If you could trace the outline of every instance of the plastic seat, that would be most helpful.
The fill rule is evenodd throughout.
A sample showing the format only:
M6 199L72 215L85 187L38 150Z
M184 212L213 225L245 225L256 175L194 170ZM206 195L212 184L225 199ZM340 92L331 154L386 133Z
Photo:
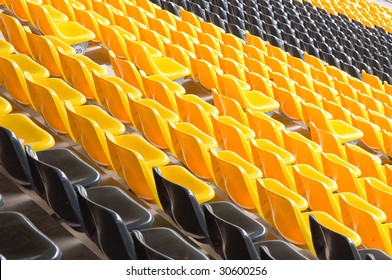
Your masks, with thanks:
M62 253L57 244L32 223L30 219L23 214L13 211L2 211L0 214L0 231L2 232L0 241L2 245L1 249L3 257L8 260L56 260L61 259Z
M40 151L48 149L52 147L55 143L54 138L47 132L25 115L17 113L12 113L0 116L0 125L7 128L16 134L17 137L22 141L24 145L31 145L35 150Z
M212 170L209 149L211 148L215 149L217 146L215 139L204 133L196 127L189 123L169 123L169 130L173 145L173 154L180 160L197 176L208 181L212 178Z
M194 57L196 55L178 45L174 44L167 44L163 47L165 47L165 51L166 55L167 56L175 60L183 66L190 70L190 72L189 76L193 78L194 78L194 69L192 69L192 67L190 57Z
M95 37L91 41L98 42L102 42L102 39L99 26L98 25L98 20L100 20L101 24L103 24L110 25L110 21L92 10L79 7L79 8L74 7L75 21L76 21L87 29L94 33Z
M293 81L287 74L287 76L279 72L277 72L269 71L269 76L270 80L274 82L275 86L279 88L283 88L291 92L295 92L295 81Z
M117 213L92 201L85 196L81 195L84 199L85 203L88 207L93 218L97 232L99 246L103 253L110 259L122 260L127 259L133 260L138 259L207 259L207 257L201 253L194 247L187 242L176 232L167 228L152 228L140 230L135 229L130 231L124 224L122 217ZM159 235L160 242L156 244L156 239ZM176 251L173 252L173 244L175 244Z
M270 203L270 208L273 213L273 224L274 226L286 240L302 248L308 248L315 256L315 252L312 240L308 217L313 214L319 221L325 224L332 229L349 237L354 243L357 246L361 244L361 239L359 235L326 213L325 212L317 211L301 212L291 199L277 193L272 190L261 180L259 185L264 189Z
M177 94L176 93L175 98L178 109L178 113L180 118L183 122L188 122L193 124L199 129L210 136L214 135L212 126L211 121L211 116L217 116L219 112L216 107L208 103L198 96L197 95L187 94L183 95Z
M244 109L249 109L257 111L265 112L269 112L275 110L279 108L279 103L266 95L258 91L254 91L250 90L247 91L242 89L238 81L230 75L217 73L217 77L219 86L219 92L224 95L232 98L238 101Z
M223 219L242 227L247 233L250 238L254 241L262 239L266 234L266 230L263 225L246 215L239 207L232 203L227 201L217 202L210 202L203 204L199 204L193 193L187 188L169 181L161 176L155 168L153 170L159 196L163 209L173 220L177 224L191 236L204 243L211 243L208 226L202 209L203 205L208 205L215 210L217 215ZM216 248L214 243L213 247Z
M169 133L168 128L168 121L177 122L179 119L178 115L164 107L156 101L152 99L144 99L134 100L131 98L127 98L129 99L130 109L132 116L134 124L137 130L145 136L152 144L161 149L173 150Z
M224 190L237 205L246 209L258 209L259 214L260 213L256 185L256 179L262 178L262 172L255 166L247 162L235 153L231 151L215 151L211 150L211 160L214 179L217 186Z
M318 174L316 170L309 166L305 165L294 165L293 168L293 173L296 185L297 193L303 197L307 200L309 204L309 208L313 211L321 211L327 213L337 220L342 222L342 218L339 204L338 197L334 192L337 188L337 184L329 178L322 174Z
M252 58L245 56L244 57L244 64L247 68L247 72L245 68L245 75L248 71L248 73L255 73L265 78L269 78L269 74L270 70L269 66L262 62L261 60Z
M392 197L392 191L390 187L385 183L376 178L369 177L365 179L364 184L366 192L368 202L382 211L386 214L386 221L384 222L391 223L391 211L388 205Z
M285 116L296 121L300 121L303 122L304 120L301 104L301 102L303 102L302 98L296 95L292 92L284 88L276 87L274 87L274 90L275 100L278 100L280 105L280 111L284 113Z
M369 109L368 108L369 117L369 121L370 121L374 124L380 127L381 130L387 130L385 131L391 132L392 130L392 123L390 119L386 116L385 115L373 110Z
M141 44L137 42L128 41L128 50L130 54L130 60L135 63L139 69L141 69L146 72L147 75L156 74L160 74L167 77L172 80L175 80L190 75L190 70L178 63L172 59L167 57L156 58L152 58L145 47Z
M356 116L353 113L352 118L353 126L362 131L363 132L363 136L360 140L366 145L372 149L381 151L385 151L381 132L381 128L373 123L370 122L362 117Z
M209 90L214 89L212 88L218 89L217 73L219 72L224 73L221 69L217 67L205 60L196 58L190 57L191 64L193 70L192 70L195 80L199 83L205 88Z
M12 109L12 105L5 99L6 98L0 97L0 115L5 114L7 114L11 112L13 108Z
M219 56L218 58L219 62L219 66L223 73L228 74L233 76L239 80L244 82L246 81L245 74L245 68L242 63L240 63L236 61L231 58L228 58Z
M136 99L141 98L142 94L139 90L130 85L122 79L118 77L112 76L104 76L98 75L93 69L92 76L96 90L96 95L99 102L101 104L117 119L122 122L127 124L132 123L132 119L128 99L128 94Z
M314 246L317 257L320 260L364 260L369 258L379 260L388 260L392 258L386 254L382 251L378 249L358 249L348 237L330 229L319 222L312 214L309 218L309 222Z
M385 90L383 85L381 81L378 77L371 74L366 73L363 69L362 72L362 81L369 84L371 87L381 91L385 92Z
M325 113L325 111L311 104L307 103L304 105L307 116L310 122L314 122L315 125L320 128L335 134L339 139L342 144L345 143L350 142L361 139L363 137L364 133L356 128L340 120L328 119Z
M37 5L27 1L28 8L32 18L32 21L37 28L39 28L42 33L46 35L53 35L57 37L66 43L70 45L76 45L87 42L95 38L95 34L81 25L77 22L73 21L64 21L58 22L53 20L50 16L47 6L43 5ZM85 51L83 49L82 53Z
M235 100L229 97L219 94L217 90L216 89L212 89L212 94L215 108L218 109L220 115L232 117L234 119L238 122L246 126L248 126L248 121L247 117L240 104Z
M347 156L347 161L355 166L357 166L361 171L362 176L367 177L373 177L377 178L383 182L386 182L385 169L384 164L383 166L380 158L361 148L355 145L345 145L345 148Z
M339 198L344 224L353 229L359 234L362 240L363 245L369 248L376 248L381 250L390 256L392 253L392 248L390 236L390 223L382 223L375 215L368 211L359 207L350 201L351 194L346 193L342 194L341 193Z
M58 52L63 74L64 80L77 90L84 94L87 99L99 101L96 96L96 91L93 80L91 71L94 70L101 75L107 75L107 70L86 56L71 56L67 54L61 49L59 47Z

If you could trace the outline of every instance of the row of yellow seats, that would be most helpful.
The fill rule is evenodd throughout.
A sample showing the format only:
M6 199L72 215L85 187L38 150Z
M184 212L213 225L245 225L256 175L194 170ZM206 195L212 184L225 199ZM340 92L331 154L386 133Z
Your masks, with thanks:
M330 1L310 0L309 2L318 7L326 10L330 13L336 14L339 13L346 15L350 18L362 22L366 26L373 28L376 25L385 28L388 32L392 32L391 26L390 25L392 13L389 9L380 5L380 4L365 0L363 1L346 1L342 0L330 2Z

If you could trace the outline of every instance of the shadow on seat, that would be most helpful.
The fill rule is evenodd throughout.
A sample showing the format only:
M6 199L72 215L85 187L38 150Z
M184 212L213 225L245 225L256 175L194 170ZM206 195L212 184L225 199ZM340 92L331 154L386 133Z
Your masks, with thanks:
M11 260L53 260L60 259L62 255L59 247L47 236L43 233L24 215L18 212L11 211L0 212L0 250L4 259Z

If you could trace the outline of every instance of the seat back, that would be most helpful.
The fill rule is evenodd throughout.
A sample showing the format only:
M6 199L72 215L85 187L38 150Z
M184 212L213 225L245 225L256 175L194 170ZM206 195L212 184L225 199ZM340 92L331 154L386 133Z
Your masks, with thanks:
M309 223L314 247L318 260L360 260L361 258L357 249L352 241L346 236L332 230L319 222L314 215L309 215Z
M340 157L345 160L347 159L346 152L343 146L340 142L338 138L332 133L319 128L312 122L310 122L309 125L311 133L311 137L313 141L319 144L322 148L323 152L328 153L332 153Z
M241 107L241 105L235 100L229 97L223 95L219 93L216 89L212 89L212 94L214 102L215 107L219 110L219 115L229 116L233 118L240 123L247 126L248 124L248 120L246 115Z
M381 210L386 214L387 218L386 222L390 223L392 220L391 218L392 214L391 208L388 206L392 201L392 189L388 185L381 181L373 177L369 177L364 180L364 184L366 192L367 197L367 201Z
M245 103L242 89L234 77L234 76L217 72L217 79L219 87L219 93L234 99L240 103L243 108L245 107Z
M204 87L210 90L214 88L218 88L217 74L219 68L216 67L212 64L207 61L202 59L198 59L194 57L190 57L190 59L195 79Z
M28 40L27 39L25 32L22 25L18 20L11 16L4 13L5 12L0 12L0 17L4 25L5 29L7 33L6 35L3 35L8 37L7 41L13 45L18 52L28 55L31 55L31 52Z
M208 239L208 232L206 223L202 209L191 190L166 179L161 174L159 168L153 166L153 172L158 196L163 209L173 220L177 224L184 230L189 233L194 237L200 240Z
M222 219L214 213L213 209L207 203L202 206L207 223L208 231L217 230L217 233L211 234L211 243L218 247L216 252L220 253L223 258L229 260L256 260L260 259L260 258L253 244L251 239L243 229ZM219 232L219 237L215 236Z
M129 55L129 59L140 69L144 71L147 75L150 75L158 73L158 72L153 62L153 59L145 46L138 42L129 40L126 36L125 41L127 46Z
M80 194L78 198L83 199L86 204L87 204L93 218L95 226L96 226L98 242L100 248L106 255L109 259L124 260L126 259L131 260L136 260L136 254L133 241L124 223L119 215L115 212L88 199L85 193L78 189Z
M53 19L50 17L49 13L46 9L45 5L37 4L30 2L26 2L28 7L28 11L30 12L32 24L38 28L43 34L48 35L57 35L58 31Z

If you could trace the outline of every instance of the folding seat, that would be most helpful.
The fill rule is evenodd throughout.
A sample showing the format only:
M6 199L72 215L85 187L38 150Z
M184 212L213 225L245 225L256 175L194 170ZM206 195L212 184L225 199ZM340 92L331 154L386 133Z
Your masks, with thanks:
M376 248L381 250L390 255L392 254L392 248L390 234L390 223L382 223L376 216L361 208L354 204L353 202L349 199L353 197L349 193L340 194L340 201L341 209L343 217L344 224L353 229L358 233L362 240L362 244L368 248Z
M384 86L379 78L373 75L366 73L363 69L362 72L362 81L369 84L371 87L381 91L385 92Z
M391 210L388 206L392 198L392 191L390 187L386 183L381 181L376 178L368 177L365 181L364 185L366 190L367 200L370 204L378 208L386 214L386 218L385 222L390 224L391 220L391 214L392 216Z
M10 114L4 114L0 116L0 126L4 127L12 131L23 145L28 145L32 146L35 150L40 151L46 150L50 148L55 145L55 141L52 135L42 128L37 124L30 118L25 115L18 113L12 113Z
M173 154L182 162L186 165L193 174L205 180L212 180L212 172L211 161L209 153L209 149L217 149L217 143L214 138L204 133L196 127L189 123L169 123L169 130L173 145Z
M77 52L70 46L62 42L61 40L54 36L49 35L43 36L33 34L29 28L25 26L25 33L30 47L32 58L38 62L48 70L52 76L58 77L62 76L61 64L59 58L57 48L62 48L67 55L73 55Z
M217 151L211 150L210 154L214 180L217 186L226 192L230 198L232 200L239 206L246 209L259 209L258 196L256 186L256 180L263 176L261 171L255 166L249 163L233 152L228 150L222 151Z
M308 122L314 122L315 126L330 132L336 135L339 139L342 144L349 142L354 142L362 138L364 134L362 131L340 120L335 119L331 119L327 114L326 116L326 111L311 104L305 103L307 104L303 104L304 110L304 116L306 115L305 119L308 119Z
M323 168L320 155L321 151L321 146L314 142L308 139L297 132L291 131L283 131L282 136L284 141L285 149L289 152L294 155L296 164L307 164L311 166L317 170L323 173Z
M252 58L248 56L244 56L244 66L246 67L247 71L245 69L245 75L248 71L248 73L255 73L265 78L269 78L269 72L271 72L269 66L263 62L264 60L264 55L262 59L263 60L256 58Z
M58 53L64 80L73 87L77 90L84 94L87 99L99 101L96 96L96 92L91 72L94 70L100 75L107 75L107 70L103 67L92 60L86 56L73 56L66 53L59 47Z
M384 165L382 165L382 162L378 156L372 154L366 150L354 145L346 145L345 148L347 156L347 161L352 164L358 167L361 171L361 176L368 177L373 177L378 179L383 182L386 182L386 173Z
M280 111L283 112L285 116L296 121L300 121L303 122L303 115L302 111L301 102L303 102L302 98L296 95L292 92L284 88L276 87L274 87L274 91L275 99L279 102L280 106Z
M2 247L2 254L4 259L11 260L56 260L61 259L62 255L61 249L59 247L52 239L45 234L26 216L20 212L10 211L2 211L0 214L0 229L2 233L1 239Z
M86 43L91 40L95 39L95 34L91 31L87 29L77 22L73 21L69 21L57 22L51 18L46 6L36 5L27 1L28 8L31 13L33 23L43 34L48 35L53 35L57 37L66 43L70 45L76 45L75 48L83 54L87 48Z
M214 11L206 11L206 18L209 19L207 20L223 30L226 30L227 20L226 22L226 17L227 17L225 12L223 11L224 16L222 17L221 17ZM215 5L210 5L210 7L213 6Z
M100 31L98 24L98 20L102 23L100 24L110 25L110 21L92 10L86 10L83 5L83 7L74 7L75 21L77 22L89 30L94 33L95 37L92 41L97 42L102 42Z
M285 128L284 124L272 118L261 112L255 111L247 110L246 115L248 120L249 126L255 133L255 139L262 138L270 141L279 147L284 148L284 144L282 136L282 132Z
M194 45L196 57L199 59L205 60L210 63L217 67L219 67L219 63L218 56L222 55L221 54L220 52L216 50L205 44L196 44Z
M190 62L190 57L195 57L195 54L176 44L164 44L166 56L173 59L181 65L185 67L190 70L190 72L189 76L194 79L194 69L192 69L191 60ZM176 82L172 82L173 85ZM159 75L163 77L165 76Z
M188 122L194 125L203 132L211 136L214 136L211 120L211 115L217 116L219 112L217 108L205 101L197 95L189 94L182 95L178 94L175 94L175 99L178 109L178 114L180 119L184 122ZM216 92L216 89L211 90Z
M219 56L218 57L219 67L223 72L223 73L234 77L239 81L246 82L245 71L245 66L241 63L238 62L233 59L225 57Z
M222 70L205 60L192 57L190 57L190 58L195 80L199 82L203 87L209 90L213 88L218 88L217 73L218 72L222 72Z
M0 115L6 114L10 113L13 109L11 104L7 101L8 100L2 97L0 97Z
M384 114L384 108L383 103L370 95L365 94L360 92L358 92L358 100L363 104L364 104L367 110L371 110L376 111L382 114Z
M254 46L258 48L264 52L267 52L266 45L264 44L266 44L263 38L253 35L248 32L246 34L246 40L247 44Z
M152 144L161 149L166 149L173 150L171 145L171 141L168 129L168 121L177 122L179 118L178 115L164 107L156 101L152 99L145 99L133 100L128 96L130 107L131 112L134 125L138 131L144 135Z
M301 212L300 210L290 198L276 192L269 185L271 180L258 180L259 183L258 188L262 188L267 196L270 203L270 208L273 213L272 215L274 228L287 240L299 247L308 249L315 255L310 229L308 221L310 215L315 215L319 221L336 231L349 237L357 247L361 244L361 237L353 231L326 213L321 211L317 211Z
M160 74L167 77L172 80L180 79L190 74L190 70L178 63L174 60L168 57L152 58L148 52L145 46L144 46L138 42L133 42L128 40L128 45L127 45L130 56L130 60L140 69L146 72L147 75Z
M287 63L279 59L269 55L264 55L264 59L265 63L271 70L271 72L274 72L279 73L285 76L289 76ZM268 43L267 46L268 48Z
M256 90L259 91L272 98L274 98L274 83L270 80L264 76L261 75L255 72L250 72L245 70L245 74L247 83L249 84L252 90Z
M309 204L309 208L313 211L321 211L326 213L330 215L335 219L342 222L342 218L339 203L339 198L337 194L334 194L338 187L336 183L331 179L320 173L318 171L307 165L293 165L293 175L295 182L297 193L303 197L307 200Z
M353 114L352 117L353 126L362 131L363 133L361 140L365 145L372 149L379 151L385 151L385 150L380 127L361 117L357 116Z
M224 95L232 98L236 100L240 103L243 108L255 110L257 111L268 112L275 110L279 108L279 103L269 97L258 91L247 90L243 90L239 82L233 76L225 74L217 73L217 78L219 86L219 92Z
M296 82L295 87L297 92L298 86L309 90L314 91L313 80L312 76L305 73L300 70L294 68L288 67L288 70L290 78Z
M130 85L126 82L120 78L115 76L100 76L93 69L92 76L96 90L96 95L99 102L102 106L108 110L108 112L121 122L128 124L132 123L132 120L128 102L127 95L131 95L135 99L141 98L142 94L139 90Z
M89 210L91 220L94 221L94 225L98 233L97 243L104 254L110 259L124 260L125 259L131 260L142 259L166 259L185 259L204 260L209 259L205 255L188 242L175 231L169 228L161 227L138 229L128 229L125 224L122 217L116 212L93 201L78 188L79 198ZM157 238L160 238L162 242L156 243ZM173 250L173 244L176 244L176 251Z
M337 80L338 81L342 83L348 83L348 74L345 72L334 66L327 64L326 67L326 71L332 78Z
M314 216L310 215L309 217L309 221L313 243L318 260L368 260L372 259L379 260L387 260L391 258L388 255L379 249L371 248L358 249L348 237L338 233L332 230L319 222Z
M3 23L6 34L3 33L3 35L12 46L20 53L28 55L31 55L31 52L29 44L27 40L25 32L22 25L18 20L11 16L6 14L5 13L1 11L0 14L0 19Z
M369 109L368 108L369 116L369 121L373 123L374 124L379 126L381 130L385 130L389 132L392 132L392 120L380 112Z

